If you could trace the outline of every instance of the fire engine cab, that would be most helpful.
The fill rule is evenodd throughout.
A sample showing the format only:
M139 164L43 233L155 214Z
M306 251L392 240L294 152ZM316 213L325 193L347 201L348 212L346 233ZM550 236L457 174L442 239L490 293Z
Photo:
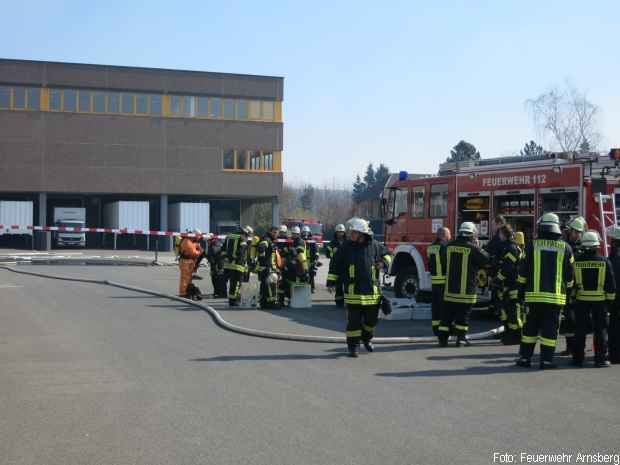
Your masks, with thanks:
M421 291L431 291L431 285L426 252L439 227L448 227L453 234L461 222L470 221L477 225L481 245L485 244L495 233L493 220L496 215L502 214L514 230L524 232L526 241L535 236L537 219L545 212L557 213L563 224L577 216L584 216L590 229L597 229L603 240L602 251L608 252L606 228L617 223L616 200L620 194L620 149L612 149L607 157L595 153L583 154L550 153L537 157L506 157L458 162L447 162L441 165L438 176L410 175L406 171L390 176L382 196L383 213L385 224L385 243L395 256L388 274L394 277L395 297L414 297Z

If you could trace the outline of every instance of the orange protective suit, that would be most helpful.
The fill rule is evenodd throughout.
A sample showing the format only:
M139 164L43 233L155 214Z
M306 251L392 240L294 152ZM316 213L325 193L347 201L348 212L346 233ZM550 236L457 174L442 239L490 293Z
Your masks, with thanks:
M191 280L197 258L202 254L202 249L199 244L194 242L189 238L183 238L179 247L180 251L179 267L180 271L179 295L183 297L187 295L187 288Z

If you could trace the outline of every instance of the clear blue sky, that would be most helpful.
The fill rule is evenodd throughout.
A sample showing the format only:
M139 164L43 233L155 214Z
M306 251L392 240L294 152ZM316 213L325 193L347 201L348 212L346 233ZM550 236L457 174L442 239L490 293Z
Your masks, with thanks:
M474 143L485 157L517 152L526 141L537 136L524 109L524 101L568 79L602 108L603 146L620 146L620 1L529 1L379 2L353 1L321 2L121 1L111 0L103 2L69 1L3 2L0 35L0 53L2 57L276 75L285 77L284 128L284 166L287 180L348 183L370 162L385 162L393 171L434 172L460 138Z

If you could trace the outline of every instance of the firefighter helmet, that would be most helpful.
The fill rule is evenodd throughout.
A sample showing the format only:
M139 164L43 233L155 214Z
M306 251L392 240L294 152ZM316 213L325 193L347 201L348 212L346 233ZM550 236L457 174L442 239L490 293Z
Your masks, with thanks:
M582 233L586 230L587 226L586 222L584 218L580 216L577 216L569 221L567 224L567 227L574 230Z
M289 233L288 232L288 227L286 225L282 224L279 228L279 232L285 234Z
M560 224L559 218L557 214L553 213L544 213L538 221L538 228L540 232L545 232L557 235L561 235Z
M353 217L347 221L348 229L351 231L355 231L363 234L370 235L370 229L367 221L361 218Z
M521 247L523 247L525 244L525 240L524 233L521 231L517 231L516 233L515 231L514 238L515 242Z
M607 235L613 239L614 240L620 241L620 227L615 225L614 225L607 228Z
M581 241L581 246L585 248L598 248L600 245L600 240L598 232L594 230L587 230L583 235Z
M345 228L344 224L337 224L335 228L335 232L346 232L346 228Z
M466 237L468 237L473 236L477 234L477 230L476 225L472 222L463 222L460 226L458 231L459 235Z
M304 227L303 225L302 232L305 233L311 233L311 230L309 226L305 225Z
M300 226L295 226L291 228L291 234L296 235L300 235L301 231L299 227Z

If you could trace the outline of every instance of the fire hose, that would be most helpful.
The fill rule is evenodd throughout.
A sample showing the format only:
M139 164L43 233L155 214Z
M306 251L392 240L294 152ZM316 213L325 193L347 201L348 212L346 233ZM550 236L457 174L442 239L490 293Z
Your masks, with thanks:
M224 319L218 311L212 307L203 303L161 292L129 285L112 281L70 277L29 271L19 270L9 266L0 265L0 268L14 273L50 279L91 284L104 285L162 298L199 308L209 315L218 327L239 334L253 337L300 342L343 344L347 343L345 337L339 336L327 336L294 334L268 331L244 327L232 323ZM434 343L438 340L433 336L422 336L420 337L378 337L372 339L374 344L409 344ZM469 340L481 340L495 337L504 331L504 326L468 335Z

